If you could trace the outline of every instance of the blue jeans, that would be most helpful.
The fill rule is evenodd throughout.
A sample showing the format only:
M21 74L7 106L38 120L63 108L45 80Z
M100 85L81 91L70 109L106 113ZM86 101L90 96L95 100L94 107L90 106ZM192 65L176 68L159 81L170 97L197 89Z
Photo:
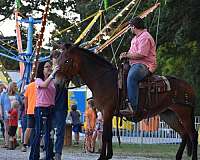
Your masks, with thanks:
M51 152L52 154L51 149L49 144L51 144L50 133L52 125L51 123L52 121L52 109L49 107L36 107L35 110L35 135L33 141L33 142L31 145L31 151L30 153L29 160L39 160L40 148L40 141L43 134L45 134L45 146L46 156L46 160L50 160L52 159ZM45 123L43 123L44 121L44 117L46 117Z
M1 130L3 138L5 138L4 133L5 133L4 124L3 120L1 119L0 118Z
M143 80L149 73L149 71L147 67L145 65L141 64L136 64L132 65L128 73L127 84L127 88L129 103L130 101L132 108L133 106L133 110L138 110L138 105L139 89L139 81Z
M27 126L27 116L25 115L23 115L21 120L22 132L22 143L24 143L24 136Z
M64 138L65 130L66 122L67 112L63 110L54 110L53 115L53 127L56 128L56 134L55 149L55 153L62 154L62 151L64 142Z

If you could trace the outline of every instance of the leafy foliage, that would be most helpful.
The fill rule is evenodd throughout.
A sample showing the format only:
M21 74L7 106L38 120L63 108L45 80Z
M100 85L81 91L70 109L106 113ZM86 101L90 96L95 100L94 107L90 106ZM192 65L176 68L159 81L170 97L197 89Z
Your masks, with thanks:
M157 50L158 64L157 73L165 75L173 75L184 79L193 85L197 95L197 104L198 108L196 113L200 115L200 80L199 76L200 70L200 33L199 29L200 23L200 11L199 13L200 4L200 0L160 0L161 5L160 8L160 18L159 15L159 9L158 9L145 18L146 26L154 37L158 39L157 44ZM55 29L52 33L52 40L58 42L74 42L75 40L90 22L93 18L90 18L82 23L80 23L75 20L70 20L67 16L68 12L72 11L80 14L82 20L101 9L104 9L102 4L103 0L54 0L51 4L50 12L48 18L48 23L54 23ZM45 0L24 0L20 9L20 11L24 16L32 15L36 18L41 18L41 14L44 9ZM0 13L1 17L0 21L11 17L14 9L14 0L0 0ZM129 1L125 1L104 13L106 21L102 20L102 25L104 25L112 19L116 14L120 12ZM117 58L121 52L128 50L132 34L128 32L121 44L121 46L116 54ZM136 13L136 15L148 8L155 3L155 0L142 0ZM84 41L92 39L98 32L101 24L98 21L92 28ZM112 59L111 48L109 47L102 52L107 59ZM73 23L76 26L58 35L59 31L63 31ZM113 43L113 49L116 50L121 39L118 39L116 43ZM110 0L108 4L112 5L120 1L116 0ZM132 11L128 19L130 19L134 11ZM70 10L66 10L70 6ZM60 12L63 14L58 14L58 11ZM25 32L23 36L27 36ZM158 32L156 31L158 26Z

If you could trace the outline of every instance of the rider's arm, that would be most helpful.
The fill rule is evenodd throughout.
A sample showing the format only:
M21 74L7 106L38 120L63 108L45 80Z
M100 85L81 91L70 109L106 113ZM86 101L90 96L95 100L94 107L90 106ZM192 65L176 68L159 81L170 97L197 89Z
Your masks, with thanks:
M137 50L134 52L133 53L130 49L129 51L126 55L127 58L132 59L144 59L142 58L147 57L150 51L150 42L148 38L144 38L140 39L140 41L137 47Z
M128 52L126 55L126 58L131 59L141 59L145 57L145 56L140 53L133 52L133 53Z

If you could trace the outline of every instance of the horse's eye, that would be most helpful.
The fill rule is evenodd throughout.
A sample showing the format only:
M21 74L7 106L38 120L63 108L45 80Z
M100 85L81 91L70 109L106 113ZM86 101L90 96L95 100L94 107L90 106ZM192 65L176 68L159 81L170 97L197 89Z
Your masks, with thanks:
M66 65L68 62L69 64L69 60L65 60Z

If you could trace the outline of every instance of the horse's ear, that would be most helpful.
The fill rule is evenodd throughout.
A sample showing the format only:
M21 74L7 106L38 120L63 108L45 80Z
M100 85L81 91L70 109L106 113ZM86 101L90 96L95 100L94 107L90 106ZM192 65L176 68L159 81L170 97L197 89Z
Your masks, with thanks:
M71 50L69 49L74 48L74 44L72 43L66 43L64 44L63 44L61 48L64 49Z
M52 50L56 50L61 48L61 44L59 44L56 42L52 41L51 44L53 48Z

